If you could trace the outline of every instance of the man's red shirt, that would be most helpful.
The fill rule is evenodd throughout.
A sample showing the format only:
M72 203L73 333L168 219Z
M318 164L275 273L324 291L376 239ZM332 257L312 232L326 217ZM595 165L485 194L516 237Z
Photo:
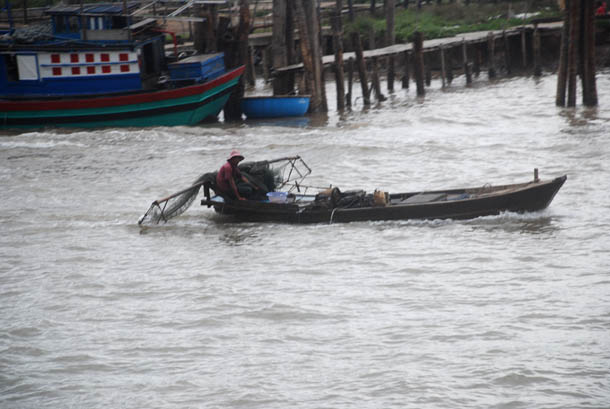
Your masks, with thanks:
M216 179L216 186L224 192L230 193L232 190L230 182L231 179L241 178L241 172L237 166L233 167L230 162L227 161L220 169L217 174Z

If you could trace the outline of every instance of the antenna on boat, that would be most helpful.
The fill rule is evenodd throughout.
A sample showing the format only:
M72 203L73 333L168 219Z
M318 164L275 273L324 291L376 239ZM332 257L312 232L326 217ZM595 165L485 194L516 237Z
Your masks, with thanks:
M14 22L12 17L10 0L5 0L3 9L1 10L6 11L9 25L9 32L11 35L14 31Z

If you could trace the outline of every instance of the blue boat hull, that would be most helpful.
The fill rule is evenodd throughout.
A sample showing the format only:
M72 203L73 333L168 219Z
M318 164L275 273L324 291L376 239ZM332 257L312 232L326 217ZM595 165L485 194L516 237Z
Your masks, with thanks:
M242 99L241 104L242 110L247 118L275 118L280 117L303 116L308 110L310 98L306 96L270 96L266 97L246 97Z

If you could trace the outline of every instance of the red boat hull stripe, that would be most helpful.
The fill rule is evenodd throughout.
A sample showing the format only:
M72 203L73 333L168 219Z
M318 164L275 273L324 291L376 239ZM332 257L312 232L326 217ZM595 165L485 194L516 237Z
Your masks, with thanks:
M203 93L235 78L241 75L246 67L242 66L219 77L207 83L180 88L151 92L143 92L134 94L115 96L93 97L77 99L59 99L24 101L18 101L0 100L0 111L37 111L58 110L99 108L111 106L117 106L137 104L169 100Z

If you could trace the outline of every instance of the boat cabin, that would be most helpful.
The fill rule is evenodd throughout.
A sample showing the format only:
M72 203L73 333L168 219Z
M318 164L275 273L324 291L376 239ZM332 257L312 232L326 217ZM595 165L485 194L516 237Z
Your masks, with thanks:
M167 69L164 50L165 35L156 29L156 20L150 19L134 22L128 12L137 7L137 3L127 3L127 16L121 3L97 3L84 5L60 5L46 10L50 20L42 24L15 29L0 38L0 98L27 98L49 96L66 96L136 91L155 87L163 71Z

